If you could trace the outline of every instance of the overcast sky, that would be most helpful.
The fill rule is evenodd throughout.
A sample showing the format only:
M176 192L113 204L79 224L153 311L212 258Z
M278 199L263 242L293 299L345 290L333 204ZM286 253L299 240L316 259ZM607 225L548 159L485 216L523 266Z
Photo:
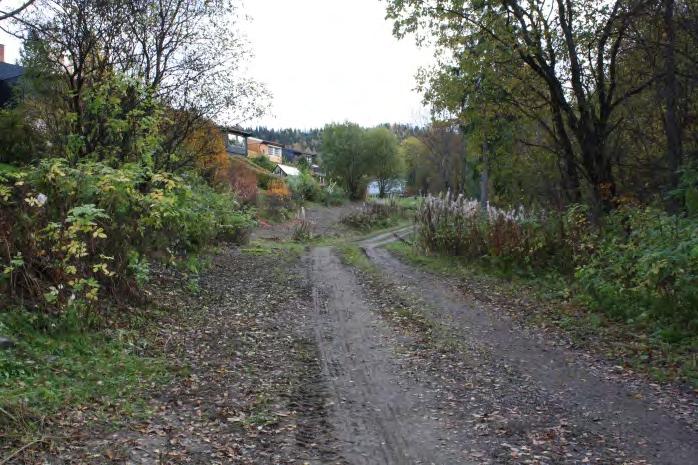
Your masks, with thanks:
M270 115L260 122L275 127L319 127L329 122L354 121L367 127L385 122L418 122L424 113L419 95L413 91L415 84L414 76L420 65L428 65L431 60L431 52L417 48L412 39L397 40L392 35L392 22L385 20L385 2L378 0L246 0L246 10L253 20L245 29L256 55L251 65L251 71L256 78L267 84L274 97Z
M417 48L412 39L397 40L392 35L392 23L385 20L385 3L379 0L244 0L245 11L252 21L243 25L243 30L251 44L255 56L249 66L251 76L266 84L274 96L267 116L261 120L246 123L280 127L310 128L323 126L330 122L353 121L365 126L373 126L384 122L419 123L426 113L421 104L421 97L414 91L415 83L414 76L420 66L428 65L431 61L431 52ZM6 61L15 62L19 55L19 43L0 33L0 43L6 43Z

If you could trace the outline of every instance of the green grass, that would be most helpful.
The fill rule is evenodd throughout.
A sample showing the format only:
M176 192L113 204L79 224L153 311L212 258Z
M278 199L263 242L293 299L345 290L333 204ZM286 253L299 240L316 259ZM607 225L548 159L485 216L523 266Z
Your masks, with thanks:
M551 274L538 276L509 272L481 263L474 263L458 257L422 254L412 246L401 242L394 242L385 247L407 262L438 274L455 277L463 282L476 283L470 287L474 293L479 286L487 292L512 301L524 295L533 298L533 308L524 316L532 325L545 326L552 325L567 333L574 342L582 347L599 352L615 362L627 365L633 370L646 373L657 381L680 380L698 388L698 355L694 352L698 344L698 338L683 339L678 343L667 342L666 338L647 328L632 324L610 319L603 313L590 310L575 298L578 293L571 284L558 275Z
M336 244L336 248L339 252L340 258L344 264L355 267L366 273L376 276L378 271L375 265L370 260L359 246L353 243L344 243L342 244Z
M85 329L81 318L70 314L59 317L48 317L18 309L11 309L0 312L0 333L11 337L17 344L14 348L0 352L0 428L17 441L30 436L39 428L42 418L54 416L65 410L86 406L96 413L105 412L118 412L128 415L145 413L139 394L154 383L164 383L171 374L164 359L143 355L147 348L147 342L137 330L115 330L110 332Z

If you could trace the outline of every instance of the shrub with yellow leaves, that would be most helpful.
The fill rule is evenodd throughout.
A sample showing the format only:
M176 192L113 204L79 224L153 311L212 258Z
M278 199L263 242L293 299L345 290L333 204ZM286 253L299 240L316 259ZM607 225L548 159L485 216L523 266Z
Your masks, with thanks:
M198 250L218 238L241 240L252 223L250 215L242 211L232 195L215 191L205 183L189 176L186 181L170 173L155 172L136 164L127 164L117 169L99 162L85 162L72 167L63 159L51 159L42 161L36 169L0 175L0 290L4 298L19 300L50 311L62 311L72 306L93 306L105 289L117 287L135 292L147 279L148 257L161 256L172 258L179 254Z

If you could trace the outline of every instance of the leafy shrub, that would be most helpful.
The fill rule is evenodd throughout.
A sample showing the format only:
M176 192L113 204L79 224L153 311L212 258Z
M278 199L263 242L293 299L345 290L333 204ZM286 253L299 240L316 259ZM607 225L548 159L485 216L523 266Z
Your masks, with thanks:
M527 271L553 268L562 272L572 272L576 263L583 259L594 232L587 220L586 211L580 207L573 208L566 214L558 214L539 211L526 211L521 208L506 211L492 206L482 207L478 200L471 200L461 196L454 198L447 194L440 197L428 197L416 208L417 242L424 250L473 259L486 260L497 267L508 270L515 269Z
M297 242L307 242L313 238L313 223L306 218L305 208L301 206L301 208L294 224L294 227L292 235L292 239Z
M24 113L21 109L0 109L0 163L26 163L31 161L36 153L36 148L39 142L36 132L26 120Z
M348 200L348 195L346 191L334 181L330 181L322 190L322 202L327 206L339 206L344 204Z
M257 157L251 158L252 162L258 166L270 172L271 172L276 168L276 164L269 159L266 155L262 155Z
M252 205L256 204L257 200L258 187L257 186L257 176L254 171L243 165L238 165L234 168L229 168L226 178L226 180L232 190L245 205Z
M301 201L320 201L323 193L319 184L311 174L302 171L299 176L291 177L288 178L288 184L292 192L294 200Z
M698 333L698 221L674 216L652 208L624 207L612 213L607 219L602 237L595 252L590 258L588 263L580 267L576 275L591 304L614 317L637 322L656 320L680 329L681 333Z
M270 183L269 188L260 199L262 214L267 218L274 220L284 220L289 219L293 205L291 191L283 180L279 179L273 179Z
M245 231L253 223L248 214L241 211L232 195L218 193L191 174L186 178L155 172L135 164L127 164L117 169L99 162L84 162L72 167L63 159L43 160L36 169L0 176L0 242L2 249L2 270L0 286L4 294L27 300L38 306L60 310L76 305L89 305L97 300L105 288L119 286L130 288L147 280L147 257L183 254L198 250L217 239L245 240Z
M679 340L686 336L693 337L698 333L698 219L671 215L656 209L625 205L609 215L600 229L589 224L586 208L575 205L562 215L542 212L527 212L522 209L506 211L492 207L484 208L476 201L446 196L429 197L418 207L416 216L417 244L428 251L482 261L506 270L515 269L536 272L554 271L569 277L572 285L580 287L579 297L592 307L607 314L611 317L654 328L666 339Z

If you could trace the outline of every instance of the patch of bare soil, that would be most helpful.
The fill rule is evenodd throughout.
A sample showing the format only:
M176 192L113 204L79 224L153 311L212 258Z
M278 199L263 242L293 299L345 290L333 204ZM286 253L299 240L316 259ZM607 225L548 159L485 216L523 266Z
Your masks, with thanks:
M472 298L439 277L413 268L376 246L390 239L381 237L364 243L365 252L381 271L381 276L364 276L365 289L376 307L402 327L401 318L424 318L427 322L421 325L422 343L407 348L411 355L411 369L425 373L424 378L434 384L441 410L449 412L455 429L463 429L476 435L472 455L482 463L556 463L695 464L698 456L698 431L695 424L695 399L682 398L680 393L664 392L644 381L617 375L617 369L589 354L548 340L548 334L517 325L506 314L487 304Z
M162 326L166 353L173 366L183 372L172 384L154 389L140 420L111 418L108 423L95 418L74 424L75 431L63 430L59 434L72 439L55 444L42 463L61 464L264 464L327 463L335 458L331 427L326 422L325 406L327 402L315 340L310 289L297 257L274 255L247 255L230 246L215 257L211 268L201 276L199 297L189 296L175 287L178 281L164 279L154 298L179 309L183 315ZM115 421L125 426L112 427Z

